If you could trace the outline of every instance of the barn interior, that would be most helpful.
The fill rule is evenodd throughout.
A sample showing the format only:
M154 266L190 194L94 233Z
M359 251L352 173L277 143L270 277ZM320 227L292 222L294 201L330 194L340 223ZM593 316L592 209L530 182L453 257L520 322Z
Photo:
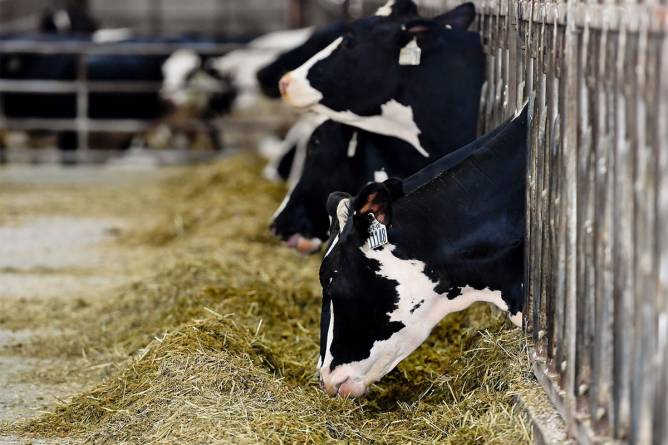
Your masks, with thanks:
M528 204L527 290L523 330L515 328L504 312L483 302L444 317L424 343L359 398L329 397L319 386L316 370L320 355L322 289L318 274L327 246L306 255L268 229L277 209L305 172L306 145L293 139L303 113L262 90L256 72L302 41L263 38L367 17L386 5L385 0L0 0L0 443L436 443L459 444L588 443L665 443L668 433L661 420L666 415L668 352L665 293L655 286L655 312L620 320L615 308L601 322L596 288L582 266L582 292L558 287L571 276L557 264L570 264L568 228L571 190L560 169L576 162L555 140L571 141L583 159L595 166L597 158L580 147L606 139L567 132L579 123L564 112L567 73L553 67L570 57L586 69L573 73L588 78L586 51L568 53L568 30L551 1L475 1L476 17L471 29L480 33L487 62L480 100L478 136L491 130L528 104L531 110ZM637 64L654 61L645 83L634 79L634 91L661 91L655 103L647 93L647 108L660 110L668 88L661 79L663 33L644 31L629 27L629 40L647 46L647 57L634 56ZM660 169L643 171L645 157L638 156L629 172L616 163L614 174L636 175L636 190L648 188L659 214ZM449 0L415 0L422 17L434 17L463 3ZM596 120L595 87L581 92L581 126ZM598 326L606 325L612 360L598 364ZM609 125L638 117L628 129L637 138L644 130L639 106ZM540 190L553 190L561 191L554 207L540 207ZM639 270L659 283L660 248L656 247L651 273ZM634 337L617 341L617 324L635 326ZM537 216L557 224L556 241L550 239ZM575 228L584 244L591 223L577 219ZM649 371L619 367L625 356L632 363L648 363ZM601 199L581 203L595 215ZM574 48L589 47L582 32ZM652 225L659 246L660 217ZM642 54L643 45L618 50ZM641 217L633 225L643 242ZM622 380L633 390L615 393ZM640 341L657 334L644 350Z

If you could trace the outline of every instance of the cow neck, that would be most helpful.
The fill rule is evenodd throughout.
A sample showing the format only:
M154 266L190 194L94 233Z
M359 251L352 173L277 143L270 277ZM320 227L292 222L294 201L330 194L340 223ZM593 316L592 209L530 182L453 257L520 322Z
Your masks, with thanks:
M475 239L478 233L488 231L491 224L498 223L498 236L506 236L510 238L523 237L524 227L520 220L519 226L512 221L523 216L525 188L527 112L505 125L504 129L482 147L457 164L393 203L393 222L389 230L389 241L397 246L397 254L412 257L418 253L431 257L448 255L448 245L456 245L467 239Z
M401 67L400 89L395 96L394 101L411 110L412 122L404 122L405 127L409 127L414 124L419 131L418 137L420 145L434 157L443 155L451 152L475 139L476 135L480 93L484 79L484 71L485 61L478 35L474 33L443 30L443 37L423 52L423 65ZM457 59L457 63L447 61ZM451 43L455 38L458 43Z

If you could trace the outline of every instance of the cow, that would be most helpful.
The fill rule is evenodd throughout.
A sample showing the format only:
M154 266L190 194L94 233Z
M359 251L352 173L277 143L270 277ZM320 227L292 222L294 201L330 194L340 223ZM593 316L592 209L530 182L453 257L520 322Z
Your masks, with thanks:
M428 336L433 327L447 314L462 310L476 302L488 302L507 312L512 322L519 326L522 322L525 216L525 183L527 148L527 109L483 139L448 155L403 181L395 178L368 184L354 196L336 191L328 198L327 207L332 220L329 246L321 264L319 276L323 294L321 319L320 352L318 371L321 387L331 395L355 397L363 395L371 383L378 381L418 347Z
M485 60L479 34L466 30L475 18L475 9L472 3L467 3L433 19L418 18L416 4L410 0L397 0L388 2L375 16L359 19L346 25L344 34L301 66L283 76L279 84L283 100L297 109L314 111L325 115L331 119L368 131L398 138L410 143L423 157L430 158L430 150L437 148L439 155L453 150L473 140L476 135L480 92L484 79Z
M361 90L356 98L348 88L348 83L367 84L376 72L387 72L393 87L385 86L375 88L391 91L406 103L416 103L416 117L426 116L417 122L432 142L415 147L415 140L403 137L401 131L387 137L384 128L400 127L407 114L395 107L396 114L370 116L367 122L373 121L373 125L361 125L343 120L357 131L343 130L344 135L333 135L338 127L328 124L329 141L320 135L318 144L310 143L303 175L276 212L271 225L272 231L293 247L305 253L313 252L327 236L325 201L327 195L336 190L354 193L384 167L387 174L400 177L408 176L437 158L474 139L480 91L484 69L484 58L477 34L465 31L475 14L471 4L463 5L431 21L416 18L413 2L398 2L380 9L379 15L354 22L347 29L345 38L350 38L351 33L358 32L354 47L360 48L361 53L350 55L356 60L370 58L384 49L394 54L375 66L370 65L365 69L351 69L342 74L335 64L349 65L346 46L338 53L331 49L314 56L308 63L282 78L283 97L290 103L300 97L297 72L302 71L308 79L312 71L325 78L329 69L342 78L348 76L353 80L342 81L341 92L331 90L332 95L351 102L367 100ZM402 42L406 37L401 28L404 22L428 31L420 31L420 42L425 45L424 62L419 66L400 66L398 59L400 45L388 49L382 40L375 39L374 32L385 38L388 32L398 34ZM346 156L353 132L356 136L357 156ZM322 108L322 103L311 107L336 121L342 121ZM373 152L369 156L364 153L368 148ZM332 60L328 66L320 64Z
M368 182L394 176L404 177L420 169L424 164L424 157L415 152L409 144L399 139L371 133L328 119L316 129L308 141L303 171L300 178L284 199L281 205L274 214L270 228L274 234L282 239L288 247L295 248L300 252L307 254L316 252L328 235L329 221L325 204L330 193L337 190L354 193Z

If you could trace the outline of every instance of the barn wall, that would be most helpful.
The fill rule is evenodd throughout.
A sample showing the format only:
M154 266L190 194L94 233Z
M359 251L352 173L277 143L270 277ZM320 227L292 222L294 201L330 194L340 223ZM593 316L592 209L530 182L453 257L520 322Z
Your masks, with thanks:
M545 1L478 0L478 25L487 51L487 80L481 103L481 130L490 130L528 100L532 117L527 198L527 303L525 313L526 331L531 335L534 370L576 437L586 442L596 435L637 443L668 443L666 399L668 394L668 177L668 78L667 9L657 2L613 4L571 0L565 3Z

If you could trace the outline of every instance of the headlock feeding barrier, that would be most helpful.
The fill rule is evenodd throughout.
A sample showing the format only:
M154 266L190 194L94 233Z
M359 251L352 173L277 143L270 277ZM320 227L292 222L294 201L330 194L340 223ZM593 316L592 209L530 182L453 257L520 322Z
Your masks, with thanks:
M527 174L527 223L525 328L530 337L533 370L575 438L585 444L611 440L642 444L668 445L668 43L666 39L668 12L666 1L605 1L581 0L555 1L479 0L476 5L478 10L477 30L481 33L487 56L487 80L481 101L481 131L489 130L529 99L531 117L529 166Z

